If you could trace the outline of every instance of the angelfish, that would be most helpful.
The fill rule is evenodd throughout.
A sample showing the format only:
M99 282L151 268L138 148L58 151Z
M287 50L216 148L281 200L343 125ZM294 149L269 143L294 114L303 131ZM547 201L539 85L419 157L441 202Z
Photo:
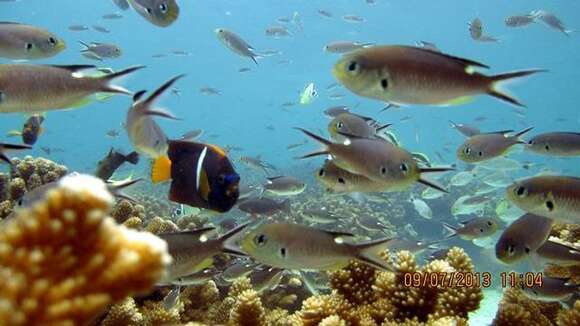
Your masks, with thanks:
M194 207L203 208L222 213L229 211L237 202L239 195L239 185L240 177L234 169L224 150L214 145L180 140L169 140L167 153L155 159L152 166L151 179L153 183L161 182L170 180L169 200Z

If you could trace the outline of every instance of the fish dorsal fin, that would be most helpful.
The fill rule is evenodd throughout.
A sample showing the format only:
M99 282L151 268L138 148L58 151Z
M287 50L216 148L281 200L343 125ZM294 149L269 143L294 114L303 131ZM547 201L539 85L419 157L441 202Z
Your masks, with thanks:
M283 176L276 176L272 177L267 177L267 180L270 182L272 182L278 179L283 178Z
M450 59L465 66L466 67L477 67L482 68L489 69L490 67L486 65L479 62L468 59L463 58L454 56L447 54L426 49L414 47L416 49L422 51L427 52L431 54L436 55Z
M147 91L146 90L142 90L137 92L136 92L133 97L133 102L138 102Z
M15 22L1 21L0 20L0 25L24 25L21 23Z
M48 65L51 67L67 70L71 72L72 73L77 72L83 70L92 69L96 69L96 66L92 65Z

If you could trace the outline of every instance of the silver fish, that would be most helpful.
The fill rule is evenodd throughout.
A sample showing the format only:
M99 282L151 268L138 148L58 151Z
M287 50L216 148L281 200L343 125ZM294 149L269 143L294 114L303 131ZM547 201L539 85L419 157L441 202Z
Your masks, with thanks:
M173 78L164 84L154 92L147 99L141 99L146 91L141 91L136 93L133 98L133 103L127 114L126 121L126 129L130 140L135 150L151 157L156 158L166 154L168 148L167 137L158 124L153 119L154 115L175 120L176 118L169 112L151 107L155 101L179 79L185 75L180 75Z

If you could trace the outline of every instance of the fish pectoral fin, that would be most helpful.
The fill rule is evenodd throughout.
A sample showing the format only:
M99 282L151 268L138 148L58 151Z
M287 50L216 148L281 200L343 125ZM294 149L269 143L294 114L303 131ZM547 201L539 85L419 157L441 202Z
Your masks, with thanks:
M440 104L442 106L455 106L462 105L473 102L476 99L472 96L463 96L451 100L447 102Z
M17 130L11 130L7 132L6 136L8 137L12 137L21 136L22 134L22 132Z
M79 100L68 107L68 109L72 109L79 108L83 107L93 102L93 99L89 96Z
M167 156L160 156L154 160L152 167L151 174L151 180L153 183L157 183L169 180L171 179L171 166L172 162L170 160Z
M198 190L201 197L206 201L208 200L211 189L206 171L202 167L201 173L200 173L198 182L199 188Z

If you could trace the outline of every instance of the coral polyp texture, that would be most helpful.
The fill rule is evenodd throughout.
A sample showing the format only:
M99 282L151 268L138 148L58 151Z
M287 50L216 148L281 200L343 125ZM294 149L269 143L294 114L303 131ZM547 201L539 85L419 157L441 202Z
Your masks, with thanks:
M467 314L477 309L482 298L482 291L477 288L451 288L447 287L411 288L404 284L403 279L406 272L425 273L429 272L452 271L473 272L473 266L470 259L461 248L452 248L445 260L438 260L421 267L417 265L412 254L408 252L399 252L394 259L397 263L398 271L394 273L377 271L372 268L354 261L345 268L330 273L332 293L311 296L303 301L301 309L293 312L277 307L268 307L263 303L268 301L267 293L260 294L253 288L249 279L245 277L239 278L227 288L227 295L221 295L213 280L204 284L187 287L179 296L178 304L168 309L157 302L148 300L137 306L134 300L127 300L112 307L101 325L135 325L135 321L143 325L226 325L235 326L266 325L271 326L350 325L358 326L401 325L417 326L422 325L444 325L467 326Z
M166 267L170 260L165 242L149 233L142 233L117 225L108 214L113 204L113 198L108 192L103 182L91 176L78 175L64 178L48 192L45 199L31 207L20 210L0 226L0 298L0 325L83 325L88 323L112 303L122 300L129 295L146 292L164 275Z

